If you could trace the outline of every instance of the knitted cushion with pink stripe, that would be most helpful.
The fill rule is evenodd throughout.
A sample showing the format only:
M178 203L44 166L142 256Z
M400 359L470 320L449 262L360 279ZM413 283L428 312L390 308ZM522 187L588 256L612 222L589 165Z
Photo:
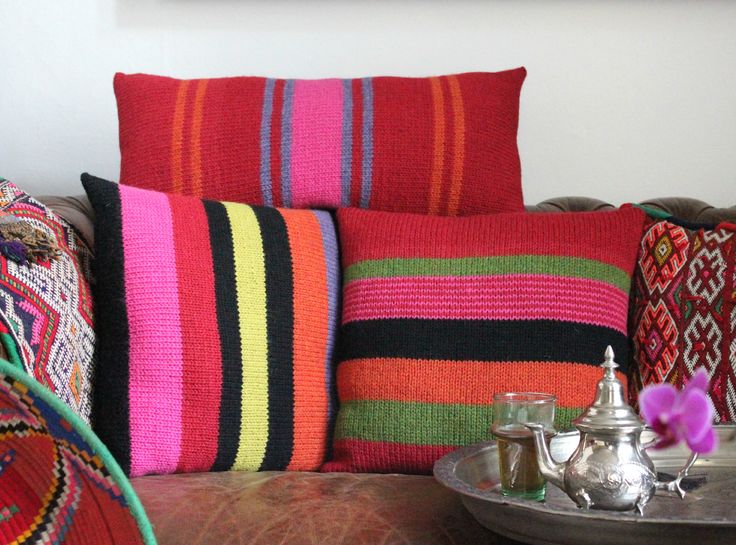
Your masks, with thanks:
M120 121L121 183L139 187L212 199L295 208L333 208L350 206L441 215L452 215L523 210L519 157L516 143L520 88L527 72L522 68L498 73L473 73L423 78L378 77L357 79L289 80L253 77L183 80L140 74L117 74L114 83Z
M343 471L430 473L433 462L451 450L490 438L493 394L506 391L542 391L557 395L556 427L563 430L589 404L600 375L599 365L607 345L613 346L619 362L627 362L627 317L630 281L645 214L631 207L611 212L543 214L522 213L450 218L347 209L337 211L343 267L343 307L337 379L340 406L335 428L332 459L322 470Z
M98 322L98 352L93 410L95 430L127 473L134 475L221 470L316 470L326 457L333 411L332 347L335 337L339 275L334 223L326 211L289 210L210 201L125 186L83 175L84 186L96 213L96 303L103 309Z

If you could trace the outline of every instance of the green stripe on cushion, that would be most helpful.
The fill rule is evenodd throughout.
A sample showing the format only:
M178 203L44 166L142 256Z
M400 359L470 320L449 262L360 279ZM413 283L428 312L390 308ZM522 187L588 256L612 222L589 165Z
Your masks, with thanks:
M584 258L552 256L522 255L518 256L506 256L451 258L392 258L361 261L346 268L344 278L346 284L351 281L366 278L405 276L468 276L506 274L545 274L549 275L591 279L609 283L628 293L630 285L630 279L626 272L615 266Z
M492 419L492 405L439 404L380 400L359 400L345 402L341 406L336 425L335 439L344 439L351 438L364 440L426 445L442 445L463 446L490 439L490 430ZM571 428L571 421L583 412L581 408L557 407L555 425L559 431Z

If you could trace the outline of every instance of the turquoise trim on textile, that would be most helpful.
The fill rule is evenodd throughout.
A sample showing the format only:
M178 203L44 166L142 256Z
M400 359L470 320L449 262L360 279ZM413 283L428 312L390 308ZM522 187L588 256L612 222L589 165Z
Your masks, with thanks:
M9 363L18 369L23 369L23 363L19 355L15 340L10 334L0 333L0 343L7 354Z
M633 206L640 209L646 213L649 217L657 219L661 219L665 220L671 218L672 214L653 208L649 207L645 205L638 204L634 204Z
M36 396L60 414L87 443L92 449L104 462L108 471L120 489L137 524L146 545L158 545L151 524L138 497L124 473L109 451L88 425L83 422L65 403L34 379L8 361L0 358L0 373L9 376L27 387Z
M12 324L5 315L4 312L0 311L0 321L4 326L8 333L0 333L0 343L5 350L10 364L15 366L18 369L24 371L31 366L26 366L26 362L24 361L20 343L19 343L16 335L17 333L13 328Z

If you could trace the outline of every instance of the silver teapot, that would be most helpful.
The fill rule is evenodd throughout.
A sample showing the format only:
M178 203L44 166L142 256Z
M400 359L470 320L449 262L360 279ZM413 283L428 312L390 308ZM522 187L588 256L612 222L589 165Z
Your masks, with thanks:
M545 438L544 427L540 424L526 424L533 433L540 473L551 483L561 489L581 508L623 511L636 509L640 515L657 490L676 492L682 499L684 492L680 484L698 457L694 453L679 472L674 480L667 482L658 482L654 464L645 450L654 443L642 445L639 437L645 426L625 399L623 385L616 377L614 371L618 366L614 361L614 353L610 346L605 350L604 376L597 386L595 401L573 424L580 432L579 445L566 463L556 463L552 458Z

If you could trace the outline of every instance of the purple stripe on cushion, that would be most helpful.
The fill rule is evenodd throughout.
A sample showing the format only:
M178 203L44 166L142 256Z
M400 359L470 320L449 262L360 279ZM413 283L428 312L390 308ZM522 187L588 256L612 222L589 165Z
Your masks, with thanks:
M282 206L287 208L292 206L291 182L292 180L292 128L293 98L295 81L291 79L285 82L283 94L282 116L281 123L281 174Z
M353 133L353 109L352 80L347 79L342 80L343 90L342 143L341 168L341 207L349 207L351 202L352 161Z
M331 428L336 412L336 406L333 375L333 359L335 340L335 333L339 308L339 254L334 223L329 213L322 211L315 211L322 232L327 278L328 302L328 331L325 364L326 386L328 394L328 406L329 418Z
M372 78L362 78L363 112L362 137L363 145L360 208L369 208L372 185L373 147L373 95Z
M276 79L266 79L265 87L260 132L260 146L261 150L260 161L260 179L263 203L269 206L273 205L271 168L271 126L273 111L273 105L274 91Z

